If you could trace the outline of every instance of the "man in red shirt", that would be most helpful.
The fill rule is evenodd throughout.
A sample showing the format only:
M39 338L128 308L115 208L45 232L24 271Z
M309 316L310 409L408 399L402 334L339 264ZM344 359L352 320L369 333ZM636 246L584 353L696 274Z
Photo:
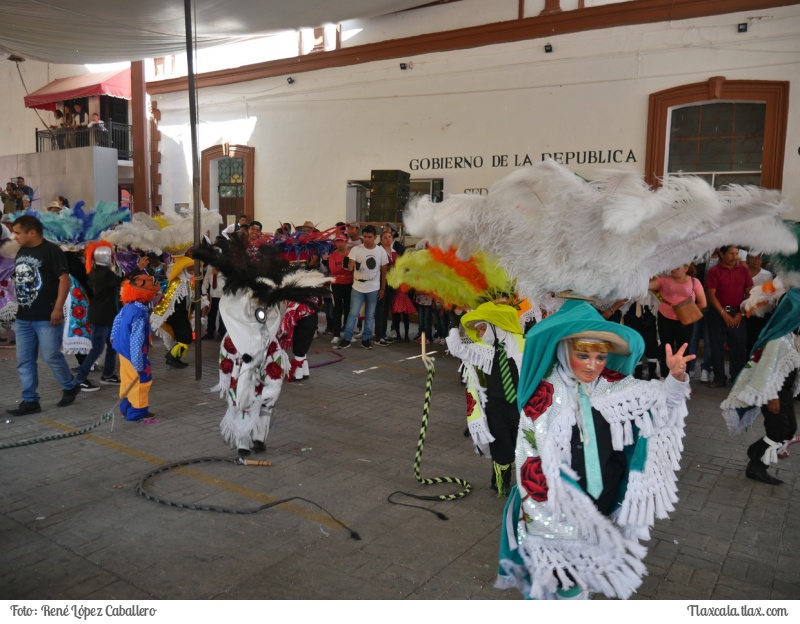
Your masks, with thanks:
M728 344L730 381L734 380L747 362L747 340L746 327L740 307L741 303L748 297L753 284L749 269L738 260L739 249L734 245L720 246L720 262L707 272L705 287L709 308L706 320L708 327L713 366L714 380L709 386L725 388L727 384L724 365L724 346Z

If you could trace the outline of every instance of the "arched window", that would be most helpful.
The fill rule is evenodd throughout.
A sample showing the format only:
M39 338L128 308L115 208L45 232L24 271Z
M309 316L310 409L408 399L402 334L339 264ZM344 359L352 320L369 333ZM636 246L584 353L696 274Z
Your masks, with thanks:
M754 184L767 188L781 189L788 111L789 82L771 81L728 81L723 77L713 77L708 82L691 84L655 93L650 96L645 178L651 186L660 186L660 180L677 175L694 175L704 178L716 188L729 184Z

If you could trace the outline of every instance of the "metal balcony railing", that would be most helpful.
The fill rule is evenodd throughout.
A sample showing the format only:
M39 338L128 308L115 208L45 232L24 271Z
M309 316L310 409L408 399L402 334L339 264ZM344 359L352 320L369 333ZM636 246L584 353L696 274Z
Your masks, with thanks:
M118 160L132 160L132 150L131 125L110 121L108 123L96 125L91 127L67 128L54 128L42 130L36 129L36 152L42 152L91 146L108 147L117 149L118 155Z

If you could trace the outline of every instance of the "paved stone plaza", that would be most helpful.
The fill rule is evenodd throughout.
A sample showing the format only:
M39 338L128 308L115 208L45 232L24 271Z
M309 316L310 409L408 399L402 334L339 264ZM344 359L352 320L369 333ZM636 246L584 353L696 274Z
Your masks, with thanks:
M76 437L0 450L2 512L0 518L0 599L519 599L519 593L492 588L503 503L489 487L491 463L477 456L465 436L464 396L456 374L457 362L433 344L437 368L430 421L421 466L422 477L451 476L470 481L472 494L455 502L401 500L447 514L448 522L424 511L388 503L387 496L398 490L426 495L457 492L457 485L420 486L414 480L413 465L420 430L426 373L415 343L363 350L355 340L352 348L333 353L326 337L316 339L309 358L312 365L344 360L311 369L311 380L284 385L265 455L272 467L245 467L224 463L195 464L162 473L147 483L151 494L178 502L247 509L294 496L317 502L362 537L358 542L318 508L298 500L245 516L169 507L137 495L137 483L149 471L162 464L203 457L235 458L218 433L226 403L207 390L216 383L217 342L203 342L203 378L196 382L194 369L178 370L164 367L162 346L153 348L154 382L150 400L156 423L130 423L119 418ZM726 393L694 382L680 477L680 502L671 520L656 523L647 560L649 572L635 599L797 599L800 589L800 444L774 471L786 484L773 487L745 479L746 446L763 433L760 420L754 432L730 438L717 408ZM104 385L99 392L82 393L69 408L54 407L61 393L43 362L39 365L43 412L13 419L3 411L20 399L13 347L0 349L3 418L0 445L80 430L115 408L117 387Z

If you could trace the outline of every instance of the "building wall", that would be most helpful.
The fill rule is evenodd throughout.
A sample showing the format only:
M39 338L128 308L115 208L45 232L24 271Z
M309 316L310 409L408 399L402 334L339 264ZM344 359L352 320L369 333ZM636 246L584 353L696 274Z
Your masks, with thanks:
M554 52L545 54L542 39L403 59L414 67L403 71L395 60L300 74L290 86L283 76L199 91L200 150L218 143L241 143L256 147L255 214L264 224L311 219L325 227L346 217L346 181L368 179L372 169L402 169L416 178L443 177L445 195L485 188L517 167L530 164L550 153L586 177L609 166L643 172L649 94L680 85L701 82L720 75L728 79L789 81L791 93L783 190L795 207L792 217L800 219L800 183L797 141L800 131L800 7L791 7L666 23L609 29L548 38ZM188 101L185 92L159 95L164 206L190 201ZM414 169L420 159L465 157L463 161L423 161L430 169ZM750 31L744 35L737 34L736 23L750 22ZM610 157L623 162L604 163Z
M51 112L25 108L24 97L57 79L91 73L85 65L60 65L28 60L19 64L19 72L16 63L5 60L0 63L0 90L3 94L0 98L0 156L36 152L35 132L37 128L41 130L55 122ZM9 177L4 170L0 170L0 180L5 180Z
M7 172L6 180L19 175L24 176L26 183L34 189L34 200L32 207L38 210L46 210L47 206L59 195L67 197L72 205L82 200L90 208L100 201L117 203L118 194L118 182L117 153L115 149L96 147L85 147L66 150L0 156L0 171Z

